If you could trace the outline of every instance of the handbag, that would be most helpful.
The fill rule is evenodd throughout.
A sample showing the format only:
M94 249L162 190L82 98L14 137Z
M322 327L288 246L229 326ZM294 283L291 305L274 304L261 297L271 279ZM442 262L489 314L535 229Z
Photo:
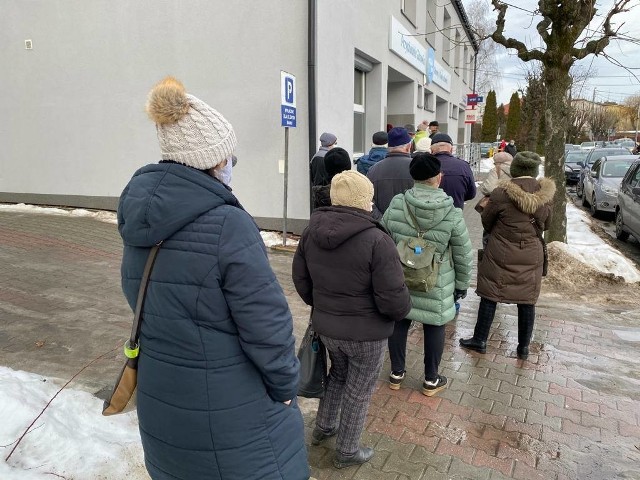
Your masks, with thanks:
M302 340L297 356L300 363L300 375L297 395L308 398L323 398L325 391L327 380L327 354L326 349L319 336L314 330L310 322Z
M548 268L548 256L547 245L544 239L542 232L538 226L535 219L532 215L530 221L534 228L538 237L542 243L543 253L543 262L542 277L547 276Z
M153 246L149 254L145 266L139 289L134 317L130 339L124 344L124 353L127 358L123 368L117 380L114 388L110 396L104 401L102 415L107 416L122 413L129 403L134 394L137 384L137 372L139 349L139 340L142 317L142 311L145 299L150 276L157 254L161 244Z

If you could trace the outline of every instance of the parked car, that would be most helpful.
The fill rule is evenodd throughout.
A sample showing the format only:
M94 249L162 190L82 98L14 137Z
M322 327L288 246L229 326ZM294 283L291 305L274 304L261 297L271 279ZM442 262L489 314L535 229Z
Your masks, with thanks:
M589 150L572 150L565 152L564 159L564 163L566 182L567 185L576 185L580 178L581 167L580 163L584 164L589 153Z
M616 214L616 237L622 241L626 241L631 233L640 243L640 159L632 164L627 173L621 182L618 194L618 204L615 210Z
M582 169L580 173L580 177L576 186L576 194L579 198L583 196L584 179L595 162L600 158L605 156L624 155L629 155L630 151L626 148L620 147L609 147L607 148L595 148L588 151L588 155L582 166Z
M481 157L484 158L490 157L489 156L489 152L491 148L492 144L490 143L481 143L480 146Z
M606 156L598 159L593 165L589 173L584 180L584 193L582 201L583 206L590 206L591 214L595 216L602 212L615 212L618 201L618 193L620 184L632 164L640 158L635 155L627 155L619 156Z
M564 150L565 154L569 151L580 149L580 146L578 146L571 144L565 144Z
M580 146L581 149L586 150L592 149L595 148L596 144L596 142L590 141L588 142L582 142Z

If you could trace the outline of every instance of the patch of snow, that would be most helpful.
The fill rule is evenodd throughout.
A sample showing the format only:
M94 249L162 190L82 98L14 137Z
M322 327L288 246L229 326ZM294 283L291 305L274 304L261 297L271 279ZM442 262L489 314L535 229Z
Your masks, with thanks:
M260 233L264 242L267 247L278 246L283 245L283 237L281 232L265 231L261 231ZM287 246L298 246L298 241L287 237Z
M102 401L87 392L67 387L55 399L23 439L9 460L4 462L17 440L55 394L63 383L49 378L0 366L0 416L1 420L0 437L0 478L4 480L35 480L52 479L57 475L68 479L81 480L99 479L104 480L118 480L125 478L132 480L141 480L149 478L145 470L136 413L132 412L109 417L102 417Z
M479 171L485 173L489 172L493 169L495 165L493 159L493 157L489 157L487 158L481 158Z
M591 220L586 213L569 202L566 209L567 219L567 245L559 242L557 246L576 259L604 273L611 273L624 278L626 282L640 282L640 271L623 255L617 250L606 243L591 230Z
M91 211L84 209L67 209L51 207L45 207L20 203L21 204L0 204L0 211L23 213L31 213L47 215L57 215L83 217L90 217L108 223L117 224L117 217L115 212L107 211Z

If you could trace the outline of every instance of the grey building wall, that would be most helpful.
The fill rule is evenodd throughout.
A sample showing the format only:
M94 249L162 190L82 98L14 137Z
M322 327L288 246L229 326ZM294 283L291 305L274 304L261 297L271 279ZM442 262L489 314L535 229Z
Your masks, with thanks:
M280 69L296 75L298 124L290 133L288 203L289 227L299 233L309 216L309 147L307 68L307 2L279 0L261 4L249 1L171 0L92 0L3 0L0 21L0 88L0 201L42 203L90 207L114 207L121 190L137 168L160 159L154 126L144 112L145 97L153 85L167 74L179 78L190 92L219 110L233 124L239 141L232 185L237 196L262 227L279 228L283 210L283 177L278 162L284 158L284 130L280 125ZM354 64L356 55L370 66L366 79L365 124L366 152L372 134L391 121L397 125L437 119L457 143L469 139L463 113L451 119L452 108L464 109L464 98L470 91L470 76L447 64L446 39L441 31L446 10L459 34L466 35L452 5L414 0L418 9L413 25L401 11L402 2L317 0L317 137L324 131L336 133L339 145L354 152ZM451 92L425 80L425 75L389 48L389 40L392 15L412 34L429 33L418 39L425 48L434 47L436 60L452 72ZM431 109L420 107L422 87L434 93ZM32 40L33 49L25 50L26 39Z
M283 179L277 162L284 157L284 131L280 124L280 69L295 74L298 85L298 127L290 132L290 163L289 215L293 218L308 218L308 169L306 2L275 0L263 5L248 1L227 2L203 0L176 1L164 0L109 1L59 0L3 0L0 18L0 83L4 95L0 96L0 201L39 199L24 194L57 195L60 203L74 204L88 196L117 197L135 169L160 159L154 126L144 112L145 97L154 84L168 74L183 81L188 91L218 109L233 124L239 141L237 166L234 171L233 188L247 209L256 217L282 217ZM33 50L25 50L25 38L33 41Z

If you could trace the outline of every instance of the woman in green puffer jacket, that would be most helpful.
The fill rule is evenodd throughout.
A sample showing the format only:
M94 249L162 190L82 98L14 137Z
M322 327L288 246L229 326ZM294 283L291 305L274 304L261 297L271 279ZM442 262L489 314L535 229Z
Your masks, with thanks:
M464 297L470 284L472 265L472 249L462 210L453 206L453 200L439 187L442 177L440 160L429 153L420 153L410 162L410 173L415 182L414 187L394 197L381 222L390 232L396 244L418 234L414 219L418 222L417 228L425 232L424 239L436 247L436 258L441 259L435 286L428 291L410 290L412 308L406 319L395 323L394 333L388 341L392 370L389 381L390 389L398 390L405 376L406 343L409 328L413 320L423 324L424 335L424 371L423 394L432 396L446 387L447 378L437 373L444 348L445 325L456 316L454 301Z

